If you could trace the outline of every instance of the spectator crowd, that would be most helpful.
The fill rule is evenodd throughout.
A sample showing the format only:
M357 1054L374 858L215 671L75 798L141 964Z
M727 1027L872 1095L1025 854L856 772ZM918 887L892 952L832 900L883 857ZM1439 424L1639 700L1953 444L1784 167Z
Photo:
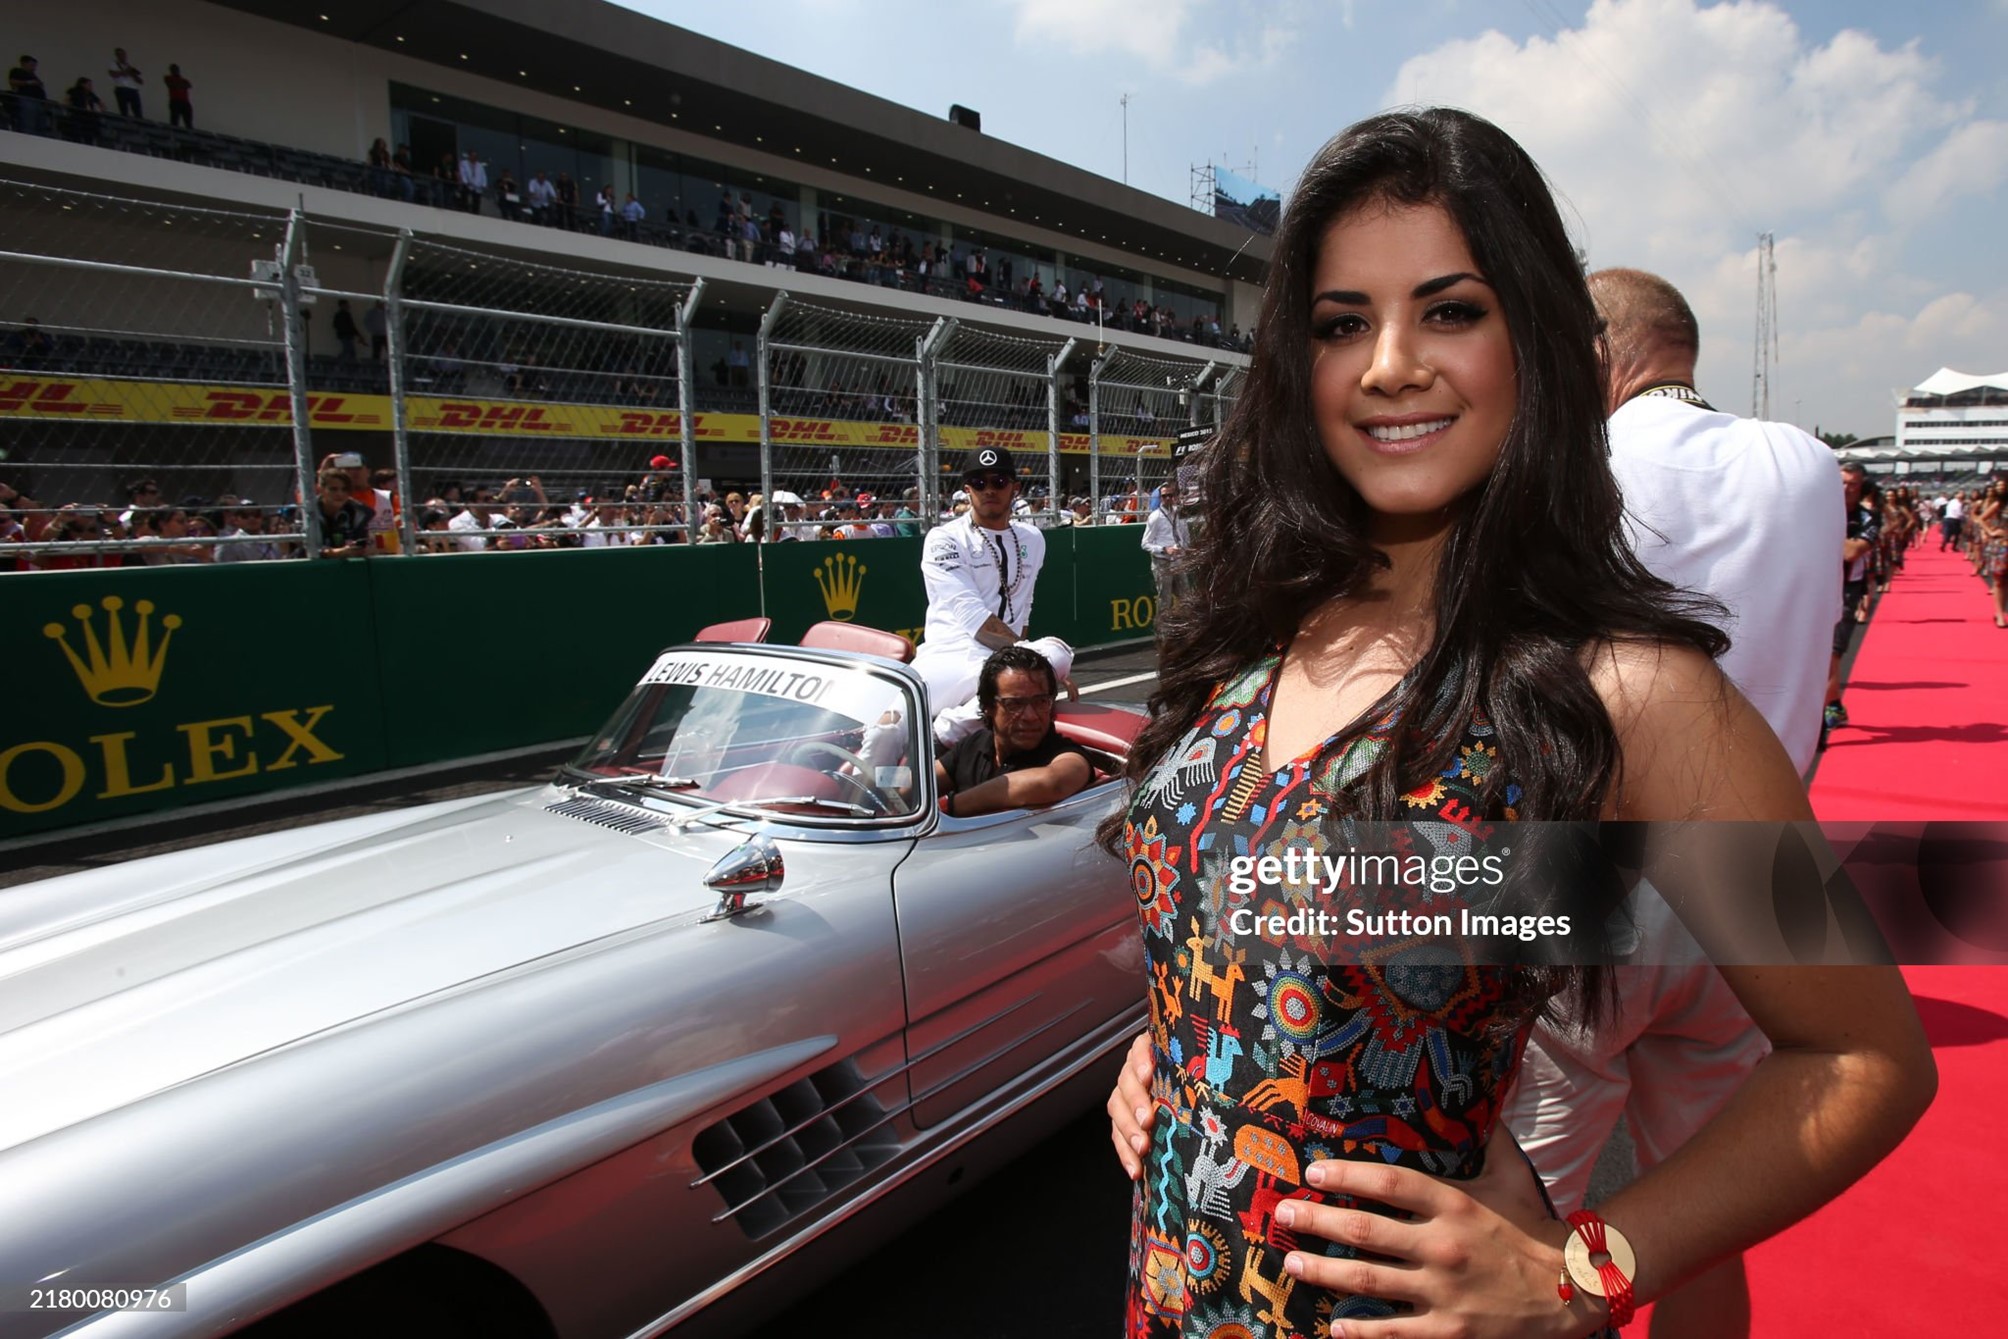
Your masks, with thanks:
M566 171L536 171L520 181L509 167L492 167L473 147L421 163L409 145L376 137L360 165L292 149L256 154L265 145L212 135L217 152L204 155L205 138L194 134L192 81L171 63L159 80L172 130L191 132L172 146L177 156L430 206L493 215L508 221L604 236L940 297L960 299L1115 330L1245 353L1251 338L1210 308L1182 316L1171 304L1136 295L1119 297L1093 272L1064 273L999 254L980 242L916 241L912 235L868 220L833 213L822 216L820 232L797 231L779 200L762 213L748 192L722 188L714 217L702 221L694 208L656 218L643 200L610 184L590 193ZM154 153L158 146L109 133L107 110L90 74L79 75L57 100L51 98L34 56L23 53L10 71L1 124L23 134L58 135L74 142ZM147 77L122 48L115 48L105 70L121 120L143 123Z

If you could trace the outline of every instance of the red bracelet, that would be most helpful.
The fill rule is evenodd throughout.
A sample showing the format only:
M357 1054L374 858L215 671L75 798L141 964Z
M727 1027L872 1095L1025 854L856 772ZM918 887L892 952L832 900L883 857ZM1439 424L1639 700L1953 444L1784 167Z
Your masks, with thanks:
M1565 1305L1575 1294L1571 1281L1591 1293L1604 1297L1609 1309L1609 1322L1616 1329L1630 1323L1636 1310L1631 1275L1636 1272L1636 1255L1627 1239L1592 1210L1580 1210L1569 1215L1567 1221L1575 1231L1565 1250L1564 1275L1557 1288Z

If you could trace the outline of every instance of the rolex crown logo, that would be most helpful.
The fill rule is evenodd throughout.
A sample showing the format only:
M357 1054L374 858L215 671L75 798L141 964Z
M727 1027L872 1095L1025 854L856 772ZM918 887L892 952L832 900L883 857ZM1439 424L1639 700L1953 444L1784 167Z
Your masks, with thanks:
M120 612L125 606L121 596L105 596L100 604L107 614L107 635L101 640L92 622L93 612L87 604L76 605L71 612L82 629L83 656L68 642L68 629L55 621L44 626L45 635L58 643L92 701L107 707L127 707L141 704L155 696L173 631L183 624L179 615L169 614L160 620L164 629L157 646L152 645L150 621L155 607L148 599L136 602L133 633L129 639Z
M856 614L862 580L868 570L851 554L828 556L813 574L822 594L828 616L835 621L850 621Z

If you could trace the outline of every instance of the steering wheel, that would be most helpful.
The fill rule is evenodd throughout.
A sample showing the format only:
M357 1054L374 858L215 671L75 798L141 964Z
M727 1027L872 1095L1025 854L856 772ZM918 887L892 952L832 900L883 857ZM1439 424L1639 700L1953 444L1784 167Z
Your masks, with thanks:
M872 773L872 765L859 755L834 744L818 740L799 741L789 752L791 758L804 753L815 753L832 755L851 767L853 771L830 771L825 773L854 785L884 814L898 813L903 806L866 777Z

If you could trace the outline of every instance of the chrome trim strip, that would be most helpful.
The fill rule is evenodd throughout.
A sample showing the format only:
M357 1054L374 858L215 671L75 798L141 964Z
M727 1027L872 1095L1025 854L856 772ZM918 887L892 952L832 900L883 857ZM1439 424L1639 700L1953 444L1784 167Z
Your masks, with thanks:
M1005 1045L973 1061L961 1070L939 1081L913 1099L915 1103L924 1101L967 1079L984 1067L991 1064L1018 1047L1065 1021L1086 1006L1086 1001L1081 1001L1069 1010L1056 1016L1032 1031L1013 1038Z
M1016 1047L1035 1038L1045 1031L1061 1023L1086 1006L1084 1001L1038 1028L1014 1040L1008 1045L978 1060L900 1105L886 1111L882 1118L861 1130L849 1140L832 1148L812 1162L805 1162L804 1166L767 1185L758 1193L712 1218L713 1223L724 1222L751 1207L771 1198L775 1192L796 1178L814 1169L867 1134L924 1102L966 1080ZM763 1145L763 1150L771 1147L779 1140Z
M926 1050L885 1071L857 1093L824 1109L823 1113L810 1117L755 1148L748 1150L737 1158L689 1184L694 1188L702 1186L738 1166L747 1160L774 1147L782 1141L791 1137L828 1112L840 1109L844 1105L867 1093L875 1092L878 1087L908 1075L914 1067L973 1035L992 1024L1005 1018L1041 997L1038 993L1023 998L930 1047ZM737 1109L732 1114L749 1109L755 1103L749 1103ZM898 1109L903 1111L911 1107L913 1101L908 1101ZM769 1094L758 1101L770 1101L773 1094ZM731 1119L727 1116L720 1119Z
M729 1162L689 1183L693 1189L702 1187L765 1152L792 1138L818 1121L864 1097L875 1094L877 1088L902 1078L911 1065L902 1065L885 1072L883 1076L850 1095L830 1104L758 1146L750 1148ZM762 1102L772 1103L773 1093L756 1101L737 1108L729 1115L721 1118L722 1123Z

